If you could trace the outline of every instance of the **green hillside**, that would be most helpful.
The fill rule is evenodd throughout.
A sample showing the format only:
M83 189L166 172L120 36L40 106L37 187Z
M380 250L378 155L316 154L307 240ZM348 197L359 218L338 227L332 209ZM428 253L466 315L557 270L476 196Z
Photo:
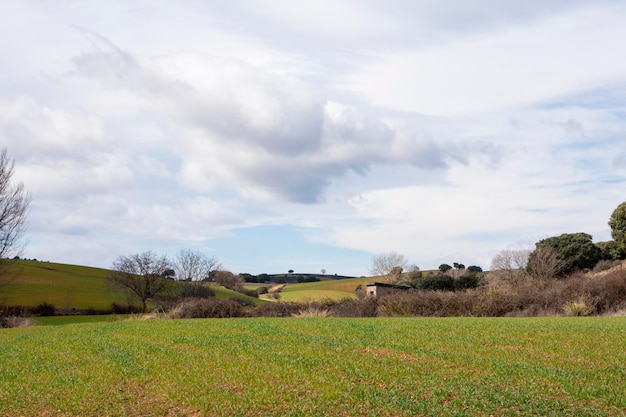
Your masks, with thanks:
M344 298L356 298L355 292L356 286L361 285L365 290L365 286L368 282L377 281L383 281L387 279L386 277L363 277L337 280L328 280L315 282L287 284L281 292L280 300L284 301L299 302L314 301L328 298L336 300Z
M15 264L10 272L15 275L14 280L6 286L0 288L0 305L15 306L34 306L44 302L51 304L60 309L110 309L112 302L124 305L128 303L126 296L121 292L107 290L105 286L105 279L110 271L105 269L47 262L20 260ZM210 285L218 298L239 298L248 300L256 304L262 301L216 285Z
M11 305L33 306L45 302L52 304L59 308L71 308L84 309L88 308L105 309L110 307L113 302L125 304L126 300L123 295L105 290L104 283L109 271L105 269L81 266L35 261L20 260L13 267L12 272L17 276L8 286L0 288L0 304Z

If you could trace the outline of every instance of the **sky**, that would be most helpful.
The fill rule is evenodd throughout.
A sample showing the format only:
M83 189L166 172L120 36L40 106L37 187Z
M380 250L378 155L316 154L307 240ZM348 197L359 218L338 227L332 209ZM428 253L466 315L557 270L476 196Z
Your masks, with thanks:
M15 180L23 182L32 196L24 257L109 268L117 257L147 251L170 256L185 248L219 258L224 268L239 273L321 272L355 276L368 275L374 256L393 250L424 270L455 262L487 268L500 250L533 248L536 241L565 233L587 232L597 241L610 240L609 217L626 195L626 1L534 0L386 0L295 1L131 0L0 0L0 144L15 161Z

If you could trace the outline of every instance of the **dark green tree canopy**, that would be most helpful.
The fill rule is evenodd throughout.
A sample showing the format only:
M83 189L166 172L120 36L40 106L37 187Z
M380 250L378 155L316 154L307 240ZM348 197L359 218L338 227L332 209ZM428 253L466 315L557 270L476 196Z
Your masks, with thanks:
M614 210L612 214L608 223L611 229L611 235L614 240L622 249L626 251L626 202L623 202Z
M595 244L601 251L602 259L607 260L618 260L626 258L626 250L619 245L616 241L612 240L611 241L599 242Z
M446 264L441 264L438 269L444 274L452 268L450 265Z
M557 251L563 261L563 266L555 273L560 276L566 275L575 271L593 268L602 256L602 251L592 242L592 236L586 233L573 233L547 238L536 243L536 248L549 247ZM534 252L529 256L532 259Z

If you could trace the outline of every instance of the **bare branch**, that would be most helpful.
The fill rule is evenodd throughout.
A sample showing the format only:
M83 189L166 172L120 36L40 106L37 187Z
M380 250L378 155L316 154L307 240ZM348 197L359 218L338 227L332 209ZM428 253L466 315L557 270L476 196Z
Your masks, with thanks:
M25 231L26 221L30 200L30 196L22 183L12 184L11 179L14 173L14 161L10 160L6 148L0 151L0 286L4 285L10 281L11 277L8 273L11 266L10 258L20 256L23 249L23 244L21 240Z

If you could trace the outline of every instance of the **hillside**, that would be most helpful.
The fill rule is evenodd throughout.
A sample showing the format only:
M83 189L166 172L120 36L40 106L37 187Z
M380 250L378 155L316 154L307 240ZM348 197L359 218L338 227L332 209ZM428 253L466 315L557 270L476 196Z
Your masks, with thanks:
M14 266L11 272L15 275L15 279L5 287L0 288L0 305L15 306L34 306L44 302L51 304L60 309L109 309L112 303L126 305L128 301L123 293L110 291L105 286L105 279L110 271L106 269L55 263L24 260L20 260ZM216 285L210 285L218 298L239 298L248 300L254 303L259 303L258 299L241 294Z
M10 284L0 290L0 304L11 305L33 306L45 302L53 304L59 308L68 309L72 308L83 309L89 308L104 309L109 308L113 302L125 304L126 300L122 295L113 293L105 289L104 283L109 271L104 269L82 266L34 261L20 260L14 266L12 272L17 276Z
M280 296L280 301L301 302L314 301L328 298L336 300L344 298L356 298L355 290L359 284L365 289L366 283L374 281L384 281L387 277L363 277L359 278L354 278L335 280L327 280L315 282L287 284L281 291Z

